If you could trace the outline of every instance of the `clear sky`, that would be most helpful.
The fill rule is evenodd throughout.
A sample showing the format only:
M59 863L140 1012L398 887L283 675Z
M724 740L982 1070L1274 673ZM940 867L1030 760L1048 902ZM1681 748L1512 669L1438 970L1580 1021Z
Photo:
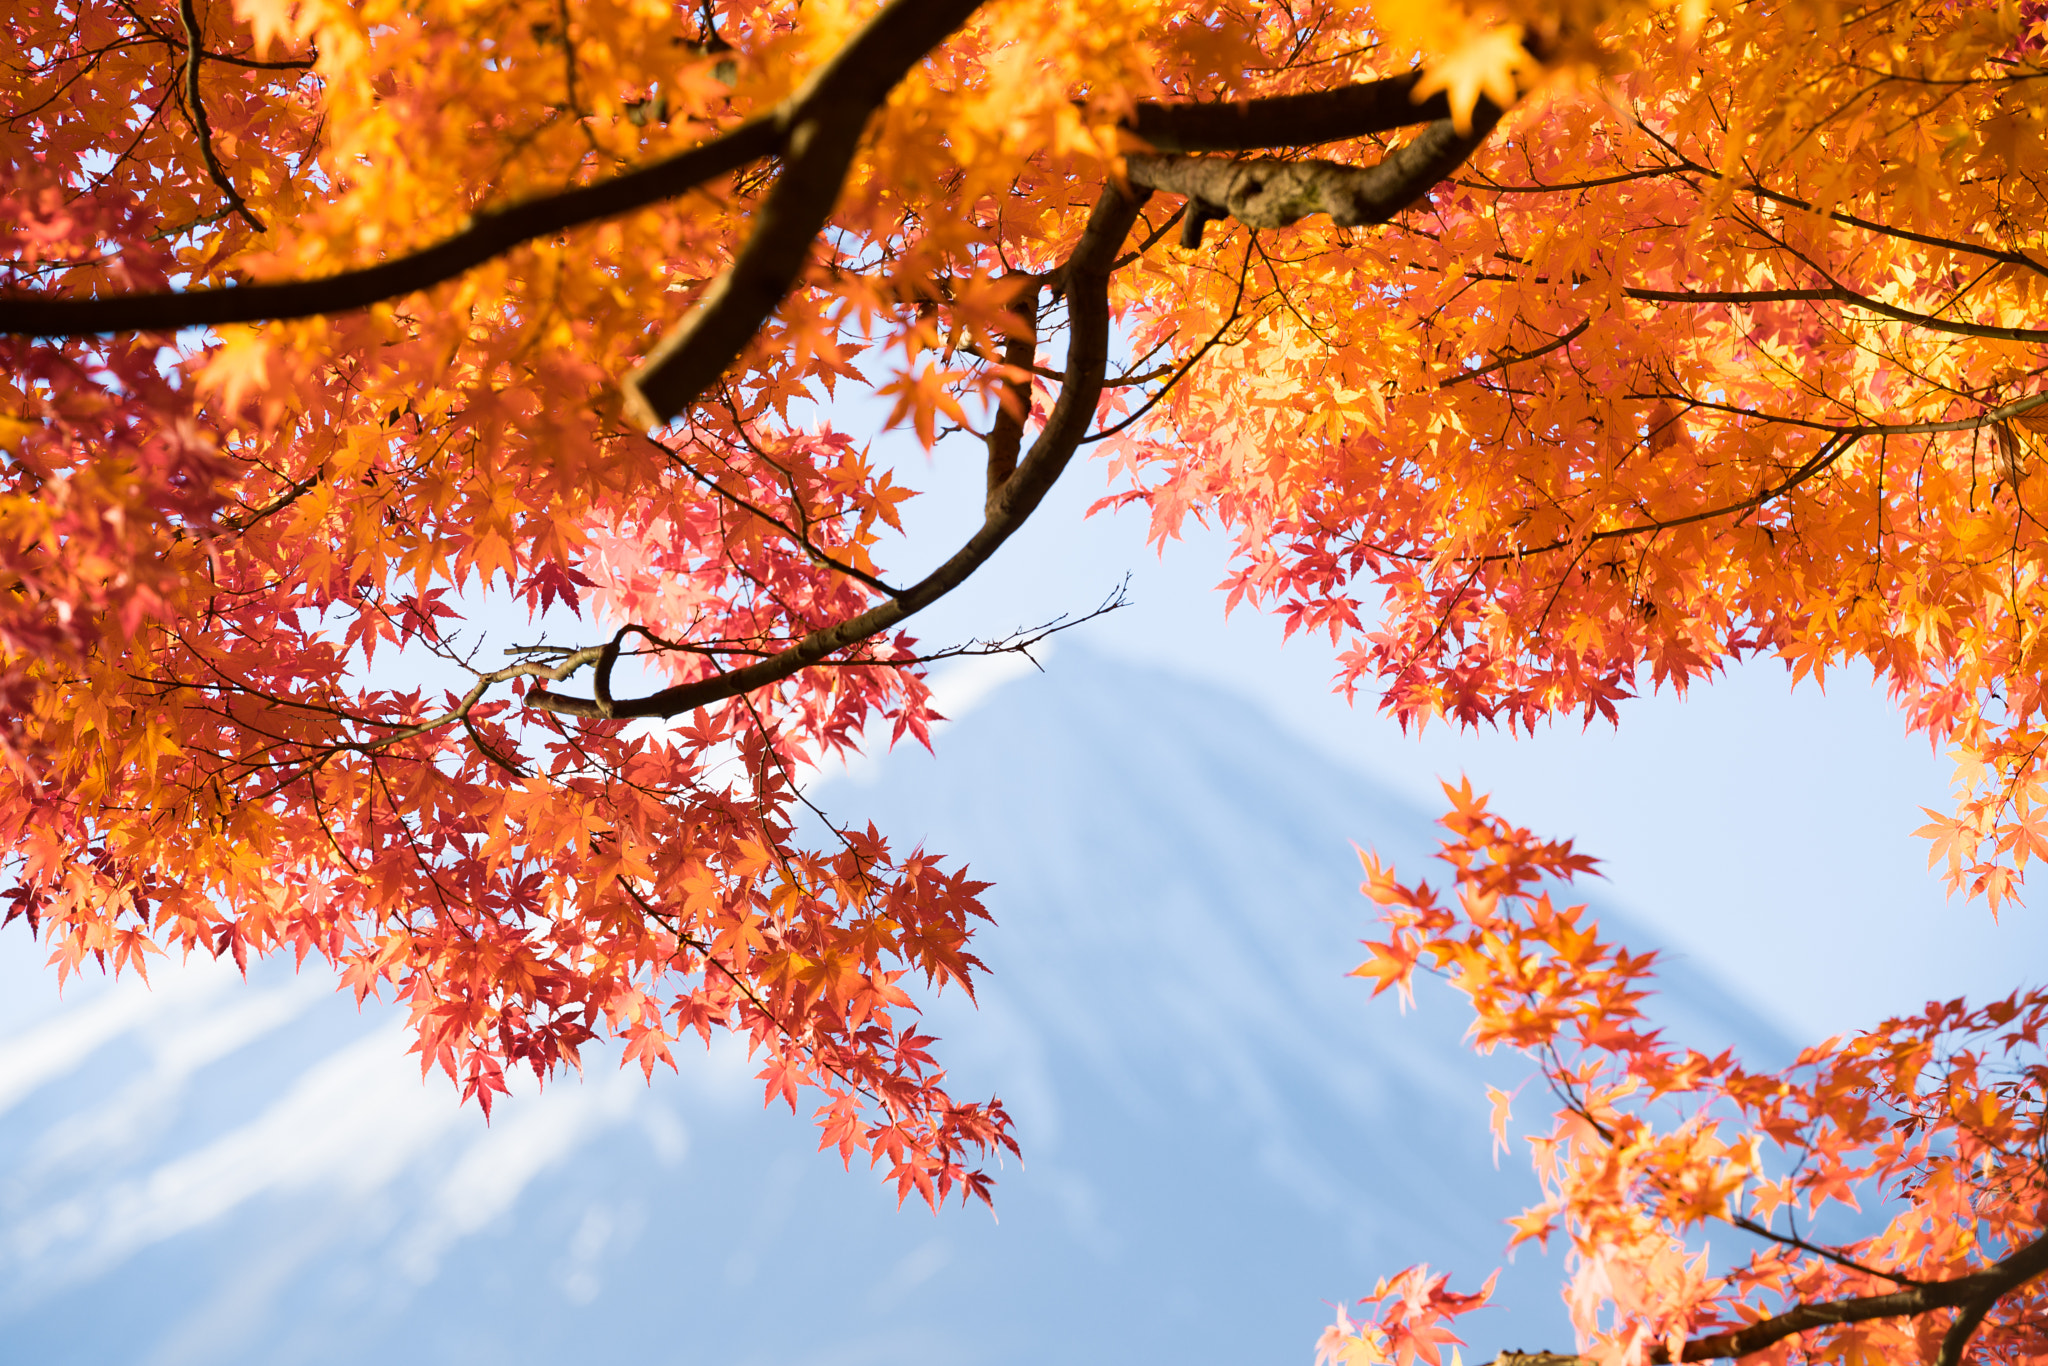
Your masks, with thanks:
M1327 641L1297 637L1283 645L1278 623L1243 608L1226 622L1215 584L1225 573L1226 539L1199 530L1158 557L1146 544L1143 512L1081 516L1103 489L1100 467L1076 463L1030 523L975 580L920 618L917 635L934 647L1091 609L1129 572L1131 606L1074 632L1089 647L1197 675L1250 697L1288 728L1395 788L1432 815L1442 808L1436 780L1466 774L1507 816L1546 835L1569 835L1605 863L1609 895L1651 920L1678 946L1802 1040L1857 1028L1938 997L1998 995L2039 980L2048 954L2043 914L2021 905L1996 924L1981 903L1949 898L1913 831L1948 800L1949 763L1906 730L1880 689L1853 672L1795 692L1782 665L1759 661L1681 699L1667 693L1623 705L1621 727L1560 725L1529 738L1435 727L1423 736L1405 735L1362 694L1355 708L1330 691L1336 661ZM929 465L915 452L904 461L911 482L934 491L910 503L905 526L920 564L948 554L978 520L982 475L970 439L958 439Z

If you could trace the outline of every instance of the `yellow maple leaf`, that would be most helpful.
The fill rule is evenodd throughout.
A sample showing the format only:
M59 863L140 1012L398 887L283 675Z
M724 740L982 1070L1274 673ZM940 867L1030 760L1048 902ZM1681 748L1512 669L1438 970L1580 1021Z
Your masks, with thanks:
M1482 93L1504 110L1516 101L1520 76L1533 73L1538 64L1522 43L1523 26L1511 23L1473 32L1432 65L1413 93L1418 102L1440 91L1446 92L1454 125L1462 134L1471 131L1473 110Z

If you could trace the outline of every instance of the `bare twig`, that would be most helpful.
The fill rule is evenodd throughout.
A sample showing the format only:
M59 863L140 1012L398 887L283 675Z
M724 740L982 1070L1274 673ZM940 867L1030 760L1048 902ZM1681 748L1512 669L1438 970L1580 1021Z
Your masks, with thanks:
M1590 324L1590 318L1580 322L1564 334L1550 342L1529 351L1503 355L1491 363L1468 370L1440 382L1438 387L1442 389L1473 380L1515 364L1534 359L1566 346L1586 331Z
M180 16L186 44L183 78L185 102L203 160L211 179L224 195L233 211L258 233L266 232L265 224L250 211L220 163L212 143L212 135L201 93L201 57L205 50L193 0L180 0Z
M2048 341L2048 329L2010 327L1941 318L1893 305L1834 283L1830 287L1724 291L1702 290L1666 290L1627 286L1620 291L1629 298L1649 302L1694 305L1719 304L1747 305L1795 301L1831 301L1861 308L1892 321L1936 331L1982 339L2037 343Z

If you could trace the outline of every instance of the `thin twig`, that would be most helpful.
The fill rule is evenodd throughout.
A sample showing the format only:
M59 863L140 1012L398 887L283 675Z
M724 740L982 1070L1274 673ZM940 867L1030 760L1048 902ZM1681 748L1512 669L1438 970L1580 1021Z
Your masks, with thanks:
M200 27L193 0L180 0L180 16L186 42L186 55L183 74L186 107L194 129L204 163L212 180L227 199L231 208L258 234L267 231L265 224L250 211L219 161L213 147L211 130L201 94L200 61L204 48Z

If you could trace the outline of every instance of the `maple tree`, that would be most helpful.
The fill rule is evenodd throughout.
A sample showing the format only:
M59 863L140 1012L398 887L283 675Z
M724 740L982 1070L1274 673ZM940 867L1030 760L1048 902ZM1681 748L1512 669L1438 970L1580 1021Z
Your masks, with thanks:
M511 1065L548 1075L604 1033L650 1074L684 1035L742 1034L773 1098L815 1091L824 1144L884 1164L901 1194L988 1196L985 1156L1014 1146L1002 1105L949 1095L908 988L972 985L979 883L870 827L800 834L803 771L872 737L929 741L928 663L1029 638L926 650L906 625L995 555L1085 448L1162 541L1199 515L1237 538L1228 593L1344 645L1342 688L1368 687L1406 724L1615 718L1618 699L1770 653L1802 678L1861 661L1958 765L1957 801L1925 830L1953 886L2001 907L2047 843L2040 440L2048 429L2041 227L2048 8L2038 4L1331 0L712 0L680 7L643 0L22 0L3 16L0 297L0 822L9 913L47 939L60 977L90 960L140 972L162 950L327 959L352 989L408 1002L419 1054L487 1108ZM1450 823L1458 905L1372 872L1393 924L1368 973L1398 985L1426 958L1474 996L1480 1042L1529 1048L1569 1103L1538 1155L1552 1198L1518 1232L1570 1229L1583 1349L1604 1362L1795 1352L1851 1362L1908 1348L2034 1356L2040 1074L1989 1065L2036 1046L2042 1000L1941 1009L1817 1048L1781 1078L1667 1046L1634 1013L1648 967L1531 889L1584 866L1457 793ZM987 468L985 516L928 575L904 582L877 560L910 492L832 404L850 391L888 400L886 426ZM1326 1356L1438 1360L1450 1319L1482 1302L1417 1269L1383 1285L1381 1318L1332 1328ZM1808 1245L1770 1228L1777 1206L1844 1198L1860 1185L1906 1203L1891 1231L1851 1248ZM575 616L589 634L564 646L463 634L479 589ZM1744 1268L1711 1273L1683 1240L1718 1219L1764 1240ZM445 697L378 672L426 656L465 680ZM1796 1178L1766 1178L1762 1141L1813 1155Z

